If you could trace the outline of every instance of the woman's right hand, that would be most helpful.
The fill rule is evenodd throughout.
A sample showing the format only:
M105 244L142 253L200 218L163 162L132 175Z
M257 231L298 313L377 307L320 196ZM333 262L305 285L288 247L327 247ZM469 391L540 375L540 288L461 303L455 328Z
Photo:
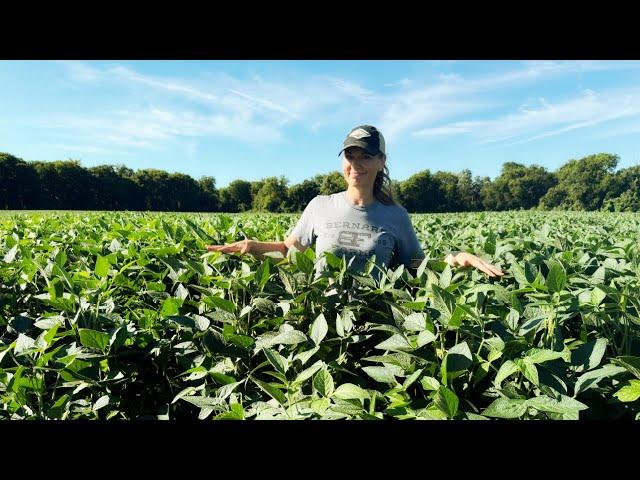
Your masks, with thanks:
M242 254L252 253L253 248L253 240L246 239L241 241L240 241L229 244L221 245L207 245L206 248L209 251L217 251L223 253L234 253L238 252Z

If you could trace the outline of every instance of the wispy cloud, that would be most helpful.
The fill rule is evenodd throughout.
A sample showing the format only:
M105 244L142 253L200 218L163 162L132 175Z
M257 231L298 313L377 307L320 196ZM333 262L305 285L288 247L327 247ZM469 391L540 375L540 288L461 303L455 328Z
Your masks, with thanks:
M503 94L511 89L579 73L640 69L640 62L592 61L526 61L515 65L497 62L495 72L483 74L442 73L430 81L404 77L395 82L384 84L388 88L376 91L351 79L328 75L303 74L295 78L267 78L255 72L243 79L215 71L196 78L175 78L146 74L124 65L93 66L85 62L62 62L71 81L85 84L111 83L125 89L143 87L147 98L153 98L154 105L129 104L109 111L79 116L57 115L46 120L56 130L69 132L96 143L96 147L159 148L165 143L175 139L211 136L232 139L242 142L279 142L285 138L288 126L299 125L314 133L327 126L366 119L379 125L390 143L405 135L418 139L445 136L468 135L480 145L495 146L529 142L639 114L638 92L634 90L600 92L586 91L576 98L561 101L544 98L514 107L511 113L494 114L499 106L503 112L507 102Z
M178 138L186 138L210 136L230 137L245 142L272 142L281 140L281 134L278 130L259 123L249 123L243 118L212 114L202 115L187 111L171 111L156 107L141 109L124 109L106 112L100 117L60 115L54 115L55 121L45 123L49 128L62 132L74 132L68 136L80 137L100 145L117 145L122 147L158 149L165 142Z
M553 103L545 101L540 108L521 111L515 114L508 115L488 123L476 133L484 138L477 143L482 144L502 143L507 140L522 137L512 142L504 143L504 146L526 143L548 137L621 119L640 116L640 89L634 87L630 89L604 91L597 94L590 90L584 92L581 96L561 102Z
M414 132L412 135L417 137L440 136L446 136L471 132L474 129L486 125L487 122L483 121L464 121L462 122L457 122L447 125L439 127L428 128Z
M396 82L392 82L384 84L385 87L408 87L414 82L410 79L408 78L404 78Z
M72 81L80 83L97 83L102 77L102 72L98 69L95 68L84 62L74 61L56 61L54 62L64 67L68 75Z
M138 106L92 115L77 116L63 115L53 126L59 129L69 128L99 132L92 136L122 145L145 147L150 145L150 141L165 140L181 136L199 136L210 135L231 138L246 142L281 141L284 137L284 127L297 122L318 127L322 123L323 111L355 102L366 102L375 97L375 93L351 81L331 76L310 76L292 81L268 81L256 75L241 80L225 74L210 74L206 79L177 79L144 74L122 65L94 68L80 62L66 63L70 79L80 81L110 82L125 87L145 86L146 92L157 92L156 100L163 108L142 108ZM176 109L167 96L197 103L190 109L186 103ZM78 77L78 72L87 70L93 73Z
M92 145L74 145L55 143L45 143L40 146L48 149L68 151L74 152L87 153L109 154L113 155L132 156L130 152L123 151L104 148L96 147Z
M413 84L402 92L388 97L389 102L381 121L389 137L396 138L410 130L414 136L420 137L472 132L485 126L494 125L495 130L516 132L521 127L531 126L537 121L544 123L552 119L536 110L493 122L481 122L470 125L459 121L444 125L438 124L444 120L485 111L505 103L498 95L512 88L580 72L610 71L617 70L640 70L640 62L607 62L585 61L570 62L548 61L523 61L520 66L495 73L466 77L460 74L441 74L435 82L420 86ZM516 125L509 125L512 120L516 121Z

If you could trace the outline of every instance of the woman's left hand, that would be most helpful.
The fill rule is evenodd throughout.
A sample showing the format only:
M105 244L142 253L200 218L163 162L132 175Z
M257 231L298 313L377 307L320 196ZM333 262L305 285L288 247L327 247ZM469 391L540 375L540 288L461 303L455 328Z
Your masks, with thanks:
M467 252L460 252L453 257L455 265L463 267L474 267L484 272L491 278L500 277L504 275L505 273L495 266L474 255Z

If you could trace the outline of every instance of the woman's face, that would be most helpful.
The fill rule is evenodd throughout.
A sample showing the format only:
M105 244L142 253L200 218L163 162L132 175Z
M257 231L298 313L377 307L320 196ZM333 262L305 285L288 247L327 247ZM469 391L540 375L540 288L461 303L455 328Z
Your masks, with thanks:
M343 154L343 174L345 179L350 187L357 187L360 189L373 188L377 173L383 169L385 164L385 156L381 154L373 156L360 147L348 147Z

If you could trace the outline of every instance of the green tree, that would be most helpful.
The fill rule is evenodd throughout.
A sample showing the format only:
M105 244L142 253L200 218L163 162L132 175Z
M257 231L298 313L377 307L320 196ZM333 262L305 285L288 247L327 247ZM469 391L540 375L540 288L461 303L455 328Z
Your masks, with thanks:
M463 208L458 193L458 175L448 172L438 171L433 177L438 186L436 195L434 199L435 207L435 212L460 212Z
M339 171L334 171L326 175L321 176L322 180L320 184L319 195L329 195L341 192L347 189L348 185L344 177Z
M601 208L606 197L608 191L615 183L615 177L613 172L620 158L616 155L603 153L587 156L579 160L572 159L557 170L556 175L558 183L552 187L548 191L540 200L540 207L546 209L591 210L597 210Z
M136 182L142 190L142 209L152 211L173 211L174 201L171 197L172 193L169 187L169 175L166 171L155 169L144 169L136 171L134 178Z
M96 188L95 179L91 173L80 165L79 161L70 159L61 161L38 161L31 163L39 177L40 190L35 200L35 208L42 209L57 209L72 210L95 209L93 202Z
M201 196L200 205L200 211L205 211L212 212L219 211L221 207L220 193L216 188L216 181L214 177L208 176L203 176L198 182Z
M622 169L615 173L614 178L610 184L602 209L605 210L622 212L623 211L640 211L640 166L636 165L625 169Z
M457 175L457 193L460 211L477 211L482 209L481 196L481 190L484 180L483 178L477 177L473 179L471 171L467 169L465 169Z
M527 166L513 162L508 162L502 165L501 173L493 182L485 185L482 202L485 208L489 210L504 210L529 209L537 206L542 196L546 194L549 189L555 185L557 181L553 174L549 172L543 167L535 165Z
M286 204L286 211L291 212L301 212L313 198L320 194L320 185L314 180L304 180L304 181L289 188L288 192L288 196Z
M287 197L287 186L288 180L282 176L280 177L269 177L263 180L259 189L256 193L253 199L253 209L260 211L280 212L285 211Z
M171 173L167 178L169 196L166 200L166 206L173 211L202 211L201 200L201 191L198 182L188 175L180 173Z
M38 192L40 188L38 175L32 165L14 156L7 153L0 153L0 208L7 209L19 209L34 208L35 201L34 197Z
M428 169L417 173L400 183L399 188L398 200L409 212L418 213L435 212L438 205L439 187L438 183Z
M142 191L139 185L132 179L133 171L124 167L115 167L111 165L99 165L88 169L94 178L92 194L93 198L92 203L94 207L99 210L139 210L143 208L142 196Z
M250 210L252 206L252 201L251 182L239 179L231 182L227 187L220 189L220 194L222 211L229 212L240 212Z

